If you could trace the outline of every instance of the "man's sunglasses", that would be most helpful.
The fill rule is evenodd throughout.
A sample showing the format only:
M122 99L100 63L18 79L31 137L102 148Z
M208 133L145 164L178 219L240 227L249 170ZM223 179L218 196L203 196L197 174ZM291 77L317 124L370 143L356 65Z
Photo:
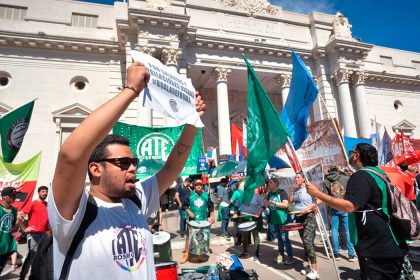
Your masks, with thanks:
M358 152L353 150L349 150L348 153L350 155L353 153L358 153Z
M139 160L138 158L122 157L120 158L110 158L97 160L94 162L103 162L105 161L117 166L123 170L126 170L132 165L136 167L139 165Z

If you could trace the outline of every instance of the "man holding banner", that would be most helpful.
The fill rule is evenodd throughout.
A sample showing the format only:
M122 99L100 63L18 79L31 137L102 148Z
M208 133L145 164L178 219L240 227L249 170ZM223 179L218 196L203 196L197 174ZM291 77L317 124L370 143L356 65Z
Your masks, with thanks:
M146 218L159 208L159 198L179 175L188 157L197 129L191 125L186 125L178 141L162 169L154 176L141 183L136 181L136 167L139 163L133 154L126 139L117 135L106 135L127 108L147 85L150 75L144 64L135 61L127 70L127 86L113 98L97 109L78 126L63 144L59 153L48 204L50 221L53 232L54 280L60 276L65 258L75 234L82 223L88 203L97 205L96 219L88 226L82 239L75 251L76 258L71 261L71 269L68 269L68 279L155 279L156 275L153 256L152 236L148 228ZM205 105L197 93L194 101L198 119L204 115ZM86 170L92 183L89 192L85 189Z
M400 275L403 265L404 257L407 252L407 243L398 239L388 223L389 214L388 209L388 198L386 188L386 183L376 173L384 174L382 170L378 167L378 154L376 149L372 145L365 143L358 143L354 149L350 151L350 164L355 167L357 171L350 178L347 184L346 192L343 198L339 198L325 194L312 184L307 184L306 188L311 195L321 200L335 209L349 213L349 225L351 242L355 245L360 267L360 273L361 279L400 279Z

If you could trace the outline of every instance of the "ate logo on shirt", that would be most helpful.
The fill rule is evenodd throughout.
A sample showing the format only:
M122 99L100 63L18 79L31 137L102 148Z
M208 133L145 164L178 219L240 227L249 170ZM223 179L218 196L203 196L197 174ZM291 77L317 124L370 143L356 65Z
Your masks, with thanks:
M0 223L0 231L7 233L11 232L12 230L12 226L13 218L14 218L12 214L6 214L1 218Z
M123 225L116 228L115 231L115 237L112 242L112 247L113 259L116 264L121 268L125 270L130 272L134 272L138 270L141 266L145 260L147 251L146 246L146 240L142 235L139 228L135 225Z

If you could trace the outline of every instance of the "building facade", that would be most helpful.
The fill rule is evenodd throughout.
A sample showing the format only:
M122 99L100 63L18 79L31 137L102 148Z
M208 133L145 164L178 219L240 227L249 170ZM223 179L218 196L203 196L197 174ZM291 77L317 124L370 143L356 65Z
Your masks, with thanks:
M136 50L150 54L189 78L205 100L208 110L204 120L203 134L205 146L218 147L219 154L231 154L230 125L233 121L240 124L247 114L247 75L242 53L248 57L274 104L280 113L289 92L292 64L290 47L302 58L312 74L320 92L310 112L310 122L333 117L337 118L345 136L369 138L373 119L390 131L402 130L413 138L420 138L418 110L420 103L420 54L377 46L362 42L352 36L349 20L339 13L333 15L314 12L308 15L289 12L264 0L131 0L127 3L117 2L112 6L66 0L0 0L0 115L37 98L28 132L15 162L25 161L42 150L40 184L49 184L52 180L57 154L62 143L73 129L94 109L115 95L124 84L126 68L131 64L130 50ZM148 126L175 126L176 121L139 106L135 100L120 120L127 123Z

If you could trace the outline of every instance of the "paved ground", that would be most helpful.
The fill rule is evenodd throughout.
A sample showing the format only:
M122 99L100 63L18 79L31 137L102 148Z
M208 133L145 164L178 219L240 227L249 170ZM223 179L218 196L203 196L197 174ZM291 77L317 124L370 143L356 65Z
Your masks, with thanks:
M261 257L259 262L256 262L251 259L240 260L246 269L251 268L257 271L260 279L305 279L305 276L301 275L300 271L303 267L303 248L297 232L292 232L290 237L292 241L293 249L296 258L296 262L292 265L287 266L282 264L277 264L272 261L276 256L277 243L265 241L265 234L260 234L261 244ZM242 248L233 245L233 239L229 241L220 237L220 223L216 223L212 226L211 233L211 241L210 245L212 252L206 262L202 263L188 263L178 266L179 273L182 268L195 268L216 263L216 256L223 253L239 255ZM182 257L182 252L185 241L179 238L177 233L179 220L177 211L171 211L164 214L163 228L171 234L172 255L174 260L179 262ZM335 271L332 259L328 259L326 255L320 238L317 238L315 242L319 272L322 279L337 279L337 275ZM357 262L349 262L347 252L343 251L337 265L339 272L339 279L359 279L359 267ZM1 277L0 279L18 279L19 268L17 271ZM413 266L416 273L416 279L420 279L420 262L413 262ZM18 248L20 254L25 255L27 250L25 243ZM420 242L416 242L415 246L420 249ZM253 246L251 246L249 252L253 253ZM10 268L6 266L5 270Z

